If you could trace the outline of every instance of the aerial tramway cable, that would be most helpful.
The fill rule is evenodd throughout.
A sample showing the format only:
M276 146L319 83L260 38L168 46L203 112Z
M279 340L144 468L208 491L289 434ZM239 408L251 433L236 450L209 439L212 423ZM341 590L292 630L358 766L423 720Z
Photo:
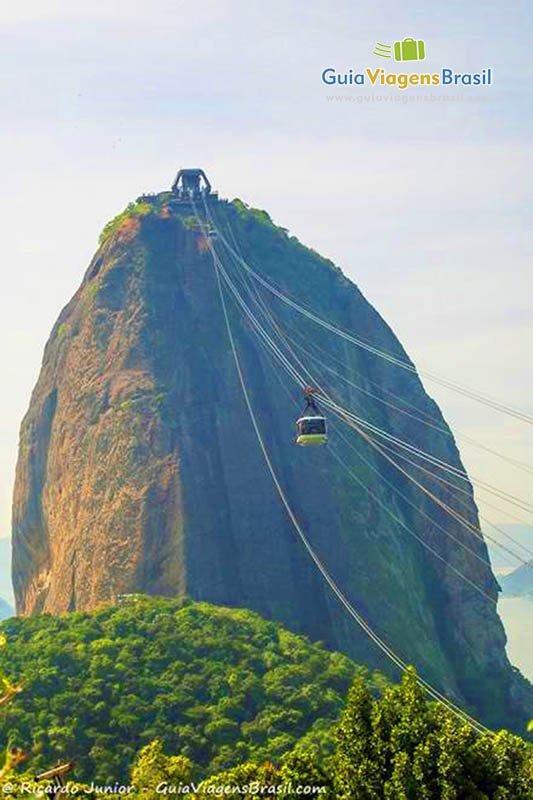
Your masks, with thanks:
M491 566L490 561L478 554L420 508L407 498L405 494L384 477L375 466L364 457L343 434L337 431L337 433L347 446L374 472L379 476L381 481L385 484L405 502L413 508L430 523L479 561L489 567ZM401 520L400 521L365 484L365 488L393 519L411 535L420 542L422 546L442 561L446 560ZM486 537L474 526L468 529L469 533L473 533L481 542L485 543L485 538L502 548L506 553L510 554L521 563L529 565L522 557L487 535ZM497 599L489 595L477 584L451 565L448 566L462 579L492 603L497 605ZM350 476L354 480L360 485L364 485L353 473L334 451L332 447L328 448ZM266 353L272 357L266 344L259 340ZM430 492L431 498L435 500L439 499Z
M291 353L312 383L317 383L315 377L311 375L287 342L287 338L281 327L264 304L256 289L252 286L251 291L255 294L255 298L265 317L276 331L278 335L285 343ZM477 559L490 566L490 561L484 559L455 537L411 502L395 487L381 476L382 479L410 505L414 508L429 521L473 555ZM484 544L486 539L517 559L521 563L533 568L532 564L524 560L524 557L514 552L487 534L484 536L482 532L474 527L472 531ZM399 453L382 444L384 449L394 453L398 457L402 457L415 467L419 467L423 472L431 476L440 483L444 482L470 497L471 493L464 489L438 476ZM522 549L532 559L533 553L496 525L482 518L489 525L514 544ZM372 469L377 472L376 468L367 461L343 435L339 434L348 446Z
M341 417L351 427L360 432L360 426L385 439L401 447L458 478L469 484L469 478L465 472L437 458L375 426L344 408L324 394L321 401ZM218 266L225 281L239 304L252 323L257 332L266 339L274 350L281 362L302 388L306 385L306 381L301 378L277 345L273 342L272 338L260 324L248 307L215 253L218 262ZM528 510L527 505L518 499L487 484L474 478L473 482L480 485L505 500L515 503ZM314 379L306 368L306 373L313 381Z
M337 404L323 397L323 402L330 402L333 411L345 422L354 429L373 447L379 451L382 455L438 505L472 533L483 540L483 535L479 529L455 510L450 507L383 452L374 440L363 432L355 422L359 422L359 418ZM303 387L306 382L301 377L269 335L261 325L248 307L221 263L214 248L212 247L213 256L216 260L218 268L239 305L251 321L257 334L263 337L292 377ZM514 557L522 563L529 566L528 562L499 542L492 540L496 545ZM308 376L314 379L309 372L305 370ZM381 431L384 436L386 432Z
M361 460L375 472L380 475L381 480L391 487L403 500L439 529L447 536L452 539L483 563L490 567L490 561L482 557L454 536L406 497L403 493L381 475L375 466L362 456L358 450L341 433L337 432L347 446L351 448ZM521 563L532 568L532 564L524 560L524 556L516 553L487 534L484 534L474 526L468 528L469 532L474 534L483 542L488 540ZM443 482L470 496L469 492L436 475L420 465L418 465L400 453L397 453L382 443L382 448L406 460L415 467L419 467L425 473L440 483ZM533 557L533 553L500 528L487 521L488 524L516 545L522 548L528 556ZM268 356L272 357L267 344L259 338L259 342L264 349ZM310 376L313 382L317 383L314 376ZM279 379L279 374L274 373ZM287 392L283 383L281 384Z
M453 434L449 427L437 423L433 417L412 405L388 390L385 391L397 400L411 407L411 412L395 404L361 386L328 365L317 356L310 352L308 348L301 345L291 336L285 333L286 338L299 350L330 373L344 382L351 387L393 410L410 418L417 422L437 431L450 438L463 440L469 444L493 455L503 460L516 468L533 475L533 468L528 464L517 459L511 458L489 447L458 430L454 427ZM321 349L314 342L311 346L315 349ZM342 363L330 354L325 354L329 357ZM418 414L412 413L414 409Z
M277 491L289 517L305 548L326 582L341 603L351 616L386 656L402 671L407 670L408 666L373 630L363 617L354 608L337 585L313 549L298 521L290 505L274 468L263 440L247 389L234 338L223 292L219 269L216 259L213 259L219 294L232 353L242 391L249 414L259 445ZM494 733L451 701L420 676L417 676L419 682L431 697L446 707L449 711L479 734Z
M405 454L399 453L389 446L381 443L381 447L385 450L409 464L443 486L446 493L451 496L454 501L459 501L464 507L466 504L464 498L458 498L454 496L454 492L458 492L471 499L471 493L466 489L462 488L438 475L425 467L408 458ZM487 525L516 546L522 549L529 558L533 560L533 551L528 548L509 534L502 528L492 522L478 512L479 518ZM486 533L480 533L480 538L486 538L497 546L502 548L506 547ZM522 560L523 557L513 553L514 557ZM496 508L485 500L484 502L490 507ZM495 508L501 513L501 509ZM527 566L533 566L528 563Z
M333 410L337 410L356 423L378 436L419 457L435 466L467 483L472 483L490 491L502 500L511 502L519 508L528 512L533 512L533 505L509 493L499 489L474 476L469 476L464 470L457 468L450 464L395 436L362 418L328 398L322 398L322 402L329 406Z
M378 475L381 481L385 484L407 504L420 514L432 525L438 529L486 566L491 567L490 562L481 556L452 534L420 508L413 503L405 494L384 477L374 465L364 457L340 431L332 426L336 433L343 441L357 456L362 462ZM420 541L423 546L439 558L443 558L423 541L402 521L393 516L395 520L411 535ZM338 456L334 448L330 446L327 450L333 453L338 462L353 479L354 477L350 469ZM274 374L293 403L296 404L294 398L281 379L278 373L275 369ZM381 502L367 486L357 479L358 483L363 486L376 501L381 504ZM258 342L264 350L268 357L273 358L267 346L263 341ZM474 587L487 597L491 602L495 602L494 598L490 597L476 585ZM468 582L471 580L456 570L457 574ZM480 537L482 542L484 537Z
M525 501L476 478L472 476L468 476L466 472L455 467L423 451L418 448L416 448L411 451L419 450L421 457L426 458L443 469L447 469L467 483L471 482L487 491L491 492L505 502L513 504L527 512L533 513L533 506ZM531 473L531 467L519 461L507 457L468 437L463 437L472 444L501 458L517 467ZM273 321L272 315L269 311L265 310L265 306L259 294L253 299L262 307L262 312L268 314L271 324L275 325L279 336L283 338L287 347L289 347L295 359L297 357L291 347L286 343L287 336L282 330L279 323ZM237 262L247 266L241 255L232 248L230 249L232 256ZM376 427L375 425L374 430L378 435L390 438L391 434ZM356 417L357 421L365 427L372 425L369 422ZM214 227L215 224L207 206L206 205L205 211ZM412 449L414 446L407 443L402 443L397 445ZM217 235L221 241L226 242L225 237L217 230ZM444 433L453 437L449 429L439 428ZM246 271L248 275L254 272L248 267ZM343 376L338 376L349 383L351 382ZM236 241L230 227L229 229L234 241ZM381 399L372 394L375 399L379 400ZM423 411L419 410L419 413L426 415ZM327 365L322 365L329 369Z
M488 406L496 410L514 417L528 423L533 423L533 416L524 410L510 406L470 388L454 382L427 371L417 370L413 364L384 351L355 336L322 318L301 304L293 300L278 289L247 263L231 245L215 226L218 238L232 255L250 275L272 294L287 305L322 327L370 353L414 374L423 376L445 387ZM210 214L210 221L214 220Z
M229 280L228 285L242 309L244 303L234 285L228 277L213 248L212 255L218 271L217 274L222 274L224 281ZM492 603L497 603L496 599L492 597L480 587L453 566L449 565L450 569L454 572L468 584L481 594ZM430 552L442 561L446 560L417 534L400 521L393 515L395 520L411 535L415 538ZM444 508L446 507L439 498L424 487L418 482L412 478L410 479L439 505ZM459 514L455 514L454 518L458 521L468 526L469 533L475 532L476 528L470 527L470 523L461 519ZM440 526L447 536L463 546L469 551L471 550L459 540ZM259 323L255 327L257 332L263 330ZM270 337L266 337L266 343L270 346ZM295 373L294 368L291 372L293 378ZM481 533L479 533L480 538L483 539ZM379 503L381 504L380 500L376 498ZM387 513L391 513L387 508ZM472 555L476 555L472 550ZM403 473L410 477L407 473ZM352 472L351 476L354 477Z

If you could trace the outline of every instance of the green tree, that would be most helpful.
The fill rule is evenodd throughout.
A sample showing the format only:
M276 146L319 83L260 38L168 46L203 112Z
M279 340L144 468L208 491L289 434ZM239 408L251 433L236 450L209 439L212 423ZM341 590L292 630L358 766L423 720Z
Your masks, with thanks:
M16 768L18 764L25 760L26 756L25 752L19 747L10 747L6 744L2 748L0 755L0 772L0 780L3 779ZM22 690L22 686L14 683L0 670L0 711L4 711L14 699ZM6 637L0 634L0 648L4 648L6 644Z
M382 698L375 700L361 680L356 681L352 687L336 733L337 748L328 765L334 781L337 800L533 800L533 758L531 748L521 739L505 731L494 734L479 735L441 706L427 701L413 668L409 668L400 685L388 688Z
M181 756L168 756L164 753L162 741L155 740L140 750L135 762L131 775L132 784L136 787L136 798L152 798L158 795L158 788L164 785L176 787L185 786L191 782L192 764L188 759Z

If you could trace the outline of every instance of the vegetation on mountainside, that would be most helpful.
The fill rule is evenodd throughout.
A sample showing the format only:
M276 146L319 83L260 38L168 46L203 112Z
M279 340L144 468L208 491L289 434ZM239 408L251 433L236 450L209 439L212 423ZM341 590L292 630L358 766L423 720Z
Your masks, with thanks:
M99 237L99 245L104 244L121 225L126 220L132 217L141 216L152 212L153 208L151 203L144 201L139 201L135 202L130 202L125 209L108 222L104 227Z
M198 798L233 794L251 800L282 793L286 796L313 796L341 800L533 800L533 750L527 743L505 731L479 736L441 706L428 702L412 667L398 686L384 688L380 698L363 670L337 654L330 654L250 612L134 596L123 605L89 614L11 620L2 627L14 646L2 650L2 663L23 670L26 659L32 666L26 673L23 691L2 674L0 696L3 741L12 724L27 724L35 753L45 734L67 729L78 715L84 719L76 734L82 737L84 723L105 739L92 748L93 770L84 784L71 783L68 791L96 798L103 792L91 790L90 782L107 786L106 797L122 797L129 786L128 796L138 800L169 794ZM129 734L126 725L114 729L113 711L120 709L121 695L131 703L137 691L141 702L146 703L145 688L151 693L154 709L174 707L176 721L190 710L195 729L204 733L203 749L210 750L205 721L209 712L214 731L226 732L222 719L235 721L263 703L262 746L252 748L243 733L235 748L239 755L247 751L253 758L220 771L214 770L216 758L208 765L208 778L198 781L199 770L179 733L165 744L156 736L137 752L131 769L104 778L100 775L119 766L105 757L122 751ZM288 711L293 733L302 726L296 711L312 717L326 694L333 698L350 677L355 677L339 722L331 726L331 753L292 738L292 746L279 748L279 720ZM15 772L23 753L10 749L1 775L4 797L18 797L34 779L34 767ZM90 719L84 698L91 697L96 710L107 690L108 718ZM137 728L139 720L131 706L122 722ZM58 755L72 759L77 744L71 740ZM199 679L183 688L176 676ZM158 726L157 718L143 735L149 738ZM53 756L41 747L40 754L51 765ZM88 741L77 743L81 758ZM218 763L227 760L220 745ZM52 786L42 783L41 794L51 790Z
M335 750L329 757L320 759L317 754L297 747L277 759L243 763L198 782L194 777L194 764L183 755L166 755L161 741L154 740L139 751L129 778L124 776L120 783L132 787L127 795L137 800L149 800L162 795L185 795L195 800L208 796L237 795L249 800L280 794L284 796L319 796L328 800L499 800L533 800L533 756L531 748L523 741L505 731L479 736L440 706L427 702L414 670L410 668L400 684L386 690L382 698L375 700L362 679L356 679L350 691L347 703L335 732ZM28 781L30 776L10 775L9 782L13 788L6 796L17 797L22 781ZM92 797L98 795L85 786L76 783L77 791ZM110 792L112 799L121 796Z
M238 241L250 243L253 252L260 252L264 261L263 267L270 276L286 280L287 269L297 266L299 257L305 257L312 276L308 272L308 283L321 282L328 279L328 271L332 271L340 276L343 272L331 260L322 256L312 248L305 246L294 236L289 235L288 229L275 224L267 211L249 206L237 197L227 207L226 214L230 214L231 223ZM224 234L226 223L225 214L223 212L217 220Z
M399 685L387 689L382 698L375 699L361 680L356 680L351 688L345 708L335 734L336 745L334 753L321 764L314 756L294 750L281 758L278 767L267 764L245 764L209 779L202 784L198 797L204 796L208 788L249 785L254 782L260 785L314 786L322 790L320 796L332 800L490 800L531 800L533 796L533 752L525 742L505 731L479 736L440 705L427 702L414 670L410 668ZM265 796L252 790L243 794L249 800Z
M138 749L158 737L167 751L176 752L194 762L196 775L208 775L247 760L277 759L307 734L309 747L324 753L332 746L332 730L349 687L356 674L366 678L375 692L385 681L377 675L371 680L366 671L339 653L332 653L251 612L176 601L135 596L117 607L106 607L93 613L75 613L59 617L12 618L1 626L11 645L0 654L0 668L24 682L25 690L0 719L0 739L29 751L31 768L43 769L60 759L75 760L79 778L111 782L127 774Z
M21 749L2 746L1 749L2 752L0 760L0 780L2 780L10 773L14 770L17 765L25 759L25 754ZM22 687L18 684L12 682L4 673L0 671L0 711L4 711L13 701L17 694L22 691ZM0 634L0 649L4 648L6 644L6 637Z

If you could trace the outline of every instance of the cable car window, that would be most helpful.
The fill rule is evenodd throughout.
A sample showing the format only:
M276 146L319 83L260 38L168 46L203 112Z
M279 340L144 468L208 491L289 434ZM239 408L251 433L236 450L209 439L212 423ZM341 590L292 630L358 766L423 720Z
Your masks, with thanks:
M301 421L301 433L304 435L308 435L317 434L321 435L326 433L326 424L324 418L317 418L315 419L311 418L309 419L305 419Z

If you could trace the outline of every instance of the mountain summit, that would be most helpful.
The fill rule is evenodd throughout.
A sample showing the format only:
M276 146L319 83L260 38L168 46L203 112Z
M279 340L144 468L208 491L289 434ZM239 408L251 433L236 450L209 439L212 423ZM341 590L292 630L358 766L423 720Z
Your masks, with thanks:
M428 397L417 375L329 333L254 282L240 258L283 293L317 315L400 360L410 362L393 332L342 271L273 224L267 213L222 200L188 173L169 192L141 197L105 227L97 251L76 294L60 314L46 346L41 372L21 429L13 514L13 577L18 614L90 609L132 592L174 596L251 609L373 666L392 670L380 652L346 614L302 546L271 479L244 399L226 329L212 253L213 247L241 294L286 334L292 353L330 392L363 419L458 469L463 469L455 442L435 403ZM327 447L298 449L293 442L302 393L259 342L253 322L226 292L229 316L251 403L277 476L312 546L353 605L385 642L427 679L490 723L518 726L533 709L531 686L510 666L505 653L505 632L494 607L498 591L483 540L454 520L352 430L331 424ZM470 485L459 507L471 527L479 523ZM443 502L451 503L447 486L429 475L422 480Z

